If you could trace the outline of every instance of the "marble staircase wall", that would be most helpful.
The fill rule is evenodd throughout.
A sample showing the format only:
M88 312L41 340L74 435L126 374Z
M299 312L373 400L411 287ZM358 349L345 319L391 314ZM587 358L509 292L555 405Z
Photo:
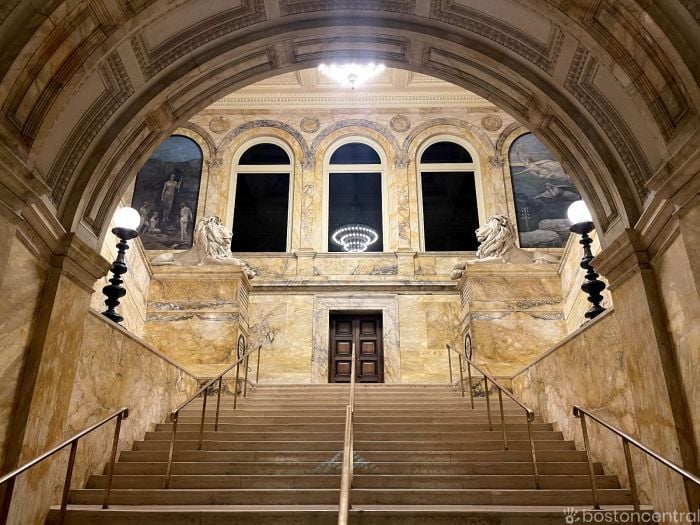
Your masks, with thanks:
M572 406L577 404L591 411L609 423L634 436L652 448L667 454L649 435L654 434L660 442L671 442L673 431L661 417L666 410L660 395L655 399L656 409L640 404L639 390L653 391L660 378L639 376L639 367L647 360L624 345L624 337L615 310L609 310L591 322L575 331L538 359L513 376L512 383L514 394L545 420L554 424L556 430L563 431L565 439L574 439L578 449L583 449L580 421L572 415ZM683 487L679 479L640 452L633 449L632 455L642 503L652 504L657 511L687 510ZM607 473L616 474L624 485L629 486L620 438L593 422L588 423L593 460L602 462Z

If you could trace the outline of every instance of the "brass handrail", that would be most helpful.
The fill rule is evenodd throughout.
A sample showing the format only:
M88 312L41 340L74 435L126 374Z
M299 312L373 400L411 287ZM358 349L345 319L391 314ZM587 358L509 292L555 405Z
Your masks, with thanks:
M178 421L180 411L201 395L203 399L198 442L198 451L202 449L204 434L204 428L208 393L211 387L218 381L218 389L215 415L214 432L218 431L221 396L223 385L223 377L234 368L236 368L233 409L237 409L238 384L241 363L245 360L245 376L243 384L243 397L247 396L249 358L253 353L258 352L258 366L259 368L260 354L262 343L257 348L250 351L238 359L232 364L203 386L195 393L173 410L170 414L170 419L173 424L164 484L164 488L169 488L172 471ZM256 381L258 377L258 372L256 369Z
M640 442L628 434L596 416L589 411L575 404L573 410L573 416L580 419L585 450L587 455L594 509L600 509L597 490L597 484L590 451L590 445L586 423L586 417L590 418L620 437L622 441L632 496L633 507L636 512L640 512L640 505L638 492L629 445L631 444L686 479L700 486L700 477L682 468Z
M128 417L128 408L124 407L98 422L80 432L18 468L0 477L0 486L6 484L2 505L0 509L0 525L5 525L8 519L12 497L17 476L50 457L70 445L70 450L66 473L58 523L62 525L64 523L70 491L71 481L77 450L77 446L80 439L103 425L116 418L116 422L110 461L108 465L107 479L102 508L107 509L109 505L113 474L122 420Z
M459 383L461 391L461 396L464 397L465 393L462 361L466 361L467 367L470 400L471 408L475 409L472 381L471 367L472 367L483 375L484 387L489 431L493 431L493 426L491 414L489 386L489 380L497 388L500 412L502 437L504 450L508 450L508 444L504 409L503 408L503 392L513 401L525 411L527 426L534 480L536 488L540 488L536 451L532 430L532 423L535 417L534 411L528 407L514 396L509 390L504 387L494 378L477 365L467 356L446 344L448 355L448 365L450 369L450 384L452 384L452 362L450 352L455 352L459 357L459 366L460 378Z
M354 408L356 366L355 357L355 346L353 341L351 352L351 372L349 402L346 408L345 431L344 436L343 457L339 506L338 525L347 525L349 517L349 511L351 507L351 494L353 474L354 458L354 440L353 436Z

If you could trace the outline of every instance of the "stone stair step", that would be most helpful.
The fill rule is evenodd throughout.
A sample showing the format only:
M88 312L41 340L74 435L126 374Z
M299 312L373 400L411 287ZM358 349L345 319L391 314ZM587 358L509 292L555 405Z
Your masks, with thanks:
M370 473L354 475L353 487L359 489L375 488L380 489L408 488L445 489L536 489L533 475L429 475L403 474L399 475ZM176 489L267 489L286 488L323 489L340 487L340 478L335 472L327 474L289 474L241 475L219 474L195 475L172 475L169 487ZM158 489L164 487L165 475L115 475L113 479L113 489ZM542 475L539 479L541 489L590 489L590 479L588 475ZM605 489L620 488L616 476L596 476L598 488ZM86 489L105 489L107 481L107 475L92 475L88 481Z
M586 489L515 489L381 489L352 489L352 502L357 505L400 505L413 504L446 505L587 505L592 504L591 491ZM338 500L340 490L332 489L210 489L206 490L186 489L113 489L110 499L113 505L251 505L263 501L271 505L293 505L335 504ZM605 505L631 505L631 493L625 489L601 489L598 493L600 504ZM70 503L94 505L102 503L103 489L78 489L71 492Z
M526 450L459 451L363 451L361 456L364 461L376 462L457 462L492 461L531 462L530 448ZM178 450L175 454L175 461L184 462L284 462L315 461L319 462L342 461L340 452L323 451L233 451L197 450ZM540 450L537 455L538 462L586 462L586 452L576 450ZM120 461L153 462L167 462L168 450L133 450L120 452Z
M374 474L439 474L472 475L528 475L532 473L531 463L521 462L505 462L474 461L469 462L373 462L367 466L356 462L355 472L359 474L369 473ZM194 462L174 462L172 468L172 472L179 475L234 474L312 474L330 472L340 472L341 462L222 462L216 463ZM167 466L165 462L117 462L114 471L116 475L152 475L165 474ZM538 470L543 475L588 475L588 466L585 461L578 462L538 462ZM596 474L602 475L603 471L601 463L593 463Z

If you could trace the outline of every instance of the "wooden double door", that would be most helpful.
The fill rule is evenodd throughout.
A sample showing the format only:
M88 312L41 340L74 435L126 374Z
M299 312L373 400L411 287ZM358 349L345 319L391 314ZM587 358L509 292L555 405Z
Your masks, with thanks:
M350 383L352 359L352 345L355 344L356 374L356 383L383 383L383 374L382 314L355 314L343 313L341 314L331 314L330 321L329 370L329 383Z

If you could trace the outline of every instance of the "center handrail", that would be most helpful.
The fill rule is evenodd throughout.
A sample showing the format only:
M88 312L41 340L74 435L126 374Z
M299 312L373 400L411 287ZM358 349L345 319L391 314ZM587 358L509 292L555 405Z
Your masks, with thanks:
M502 437L504 450L508 450L508 442L504 409L503 404L503 392L521 408L525 411L534 480L536 488L540 488L536 451L532 430L532 423L535 418L534 411L528 407L513 395L509 390L504 387L492 376L486 372L463 353L446 344L448 352L448 360L450 384L454 386L452 382L452 365L451 352L455 352L459 357L459 367L461 396L465 398L465 392L463 372L463 361L466 361L468 388L470 399L471 408L475 409L471 369L472 367L483 375L484 388L489 431L493 431L493 427L490 404L489 380L498 391Z
M355 357L355 346L353 341L351 351L351 372L349 402L346 408L345 431L344 436L343 455L338 521L338 525L347 525L349 517L349 511L351 507L351 493L353 476L354 454L354 440L353 433L356 366Z
M129 412L128 408L123 407L96 423L72 436L58 445L43 453L16 469L0 477L0 486L5 485L5 492L0 510L0 525L5 525L8 519L12 497L17 476L30 469L70 445L70 449L58 521L59 525L64 523L70 491L72 474L74 467L79 440L112 420L116 419L115 431L113 438L110 460L107 467L107 478L103 500L102 509L108 509L115 462L122 421L128 417Z
M580 406L573 405L573 416L580 419L582 434L588 462L594 510L600 508L596 478L590 451L590 445L586 422L586 418L591 419L621 438L624 452L632 497L633 507L636 513L640 511L640 502L629 445L631 444L643 452L672 470L686 479L700 486L700 477L684 469L643 444L630 435L602 419Z
M203 443L207 401L209 391L214 384L218 381L218 388L214 427L214 432L218 431L220 409L221 395L223 387L223 379L225 375L235 368L236 369L233 408L235 410L237 406L238 390L238 383L240 375L240 365L245 361L245 375L243 383L243 397L247 397L249 357L258 351L258 356L256 372L256 382L258 377L260 364L260 354L262 343L258 347L246 353L208 382L197 390L196 392L174 409L170 414L170 419L173 425L164 485L164 488L169 488L171 476L179 414L187 406L201 395L203 400L202 403L202 411L200 422L198 445L197 449L201 451Z

